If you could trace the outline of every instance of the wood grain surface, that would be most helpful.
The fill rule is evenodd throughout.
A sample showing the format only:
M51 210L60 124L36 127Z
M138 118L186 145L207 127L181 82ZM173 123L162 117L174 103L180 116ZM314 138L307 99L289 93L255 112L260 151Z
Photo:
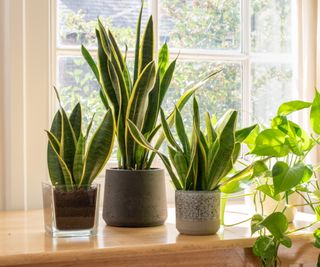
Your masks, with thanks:
M219 266L223 267L230 266L259 266L259 262L250 250L255 238L250 236L250 228L248 223L226 228L221 228L216 236L190 236L180 235L175 228L174 219L174 210L169 208L169 218L164 226L147 228L120 228L106 226L102 219L100 219L98 236L89 238L52 238L46 235L44 230L42 210L30 211L0 212L0 266L113 266L148 266ZM311 232L306 231L292 236L293 245L291 249L281 248L280 255L282 266L315 266L320 251L312 246L313 237ZM233 223L244 219L249 216L242 213L243 207L235 206L227 215L227 223ZM300 227L315 219L311 215L300 213L293 227Z

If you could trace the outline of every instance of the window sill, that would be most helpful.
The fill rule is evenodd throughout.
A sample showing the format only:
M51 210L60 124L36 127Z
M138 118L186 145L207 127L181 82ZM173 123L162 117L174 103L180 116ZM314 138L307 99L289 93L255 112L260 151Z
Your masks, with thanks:
M251 248L255 238L250 236L250 229L249 222L220 230L216 236L188 236L180 235L175 228L174 219L174 208L169 208L168 220L164 226L149 228L127 228L107 227L101 218L98 236L93 238L66 238L54 239L44 234L42 210L30 211L0 212L0 266L94 266L194 266L211 266L214 262L214 266L259 266L257 259L252 255ZM306 231L292 236L293 244L291 249L280 249L280 256L283 266L290 264L315 264L320 251L312 246L312 232ZM246 214L239 212L245 210L244 206L230 205L226 223L233 223L247 218ZM304 213L299 213L294 227L300 227L312 221L313 217Z

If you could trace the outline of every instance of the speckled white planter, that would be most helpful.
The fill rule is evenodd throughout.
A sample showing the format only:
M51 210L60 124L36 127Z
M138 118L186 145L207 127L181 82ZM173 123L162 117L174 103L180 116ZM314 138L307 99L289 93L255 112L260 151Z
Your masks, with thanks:
M176 217L176 227L178 231L182 234L193 235L210 235L214 234L219 230L220 226L220 191L191 191L177 190L175 193Z

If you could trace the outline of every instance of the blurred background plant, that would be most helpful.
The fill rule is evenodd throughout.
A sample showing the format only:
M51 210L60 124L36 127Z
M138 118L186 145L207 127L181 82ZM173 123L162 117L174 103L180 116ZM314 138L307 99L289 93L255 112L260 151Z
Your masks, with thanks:
M251 122L258 120L264 122L274 114L277 105L284 101L292 98L291 86L292 78L292 69L290 65L277 62L262 63L253 61L251 71L252 80L251 101L250 106L244 106L243 97L242 65L239 61L199 60L195 58L185 59L179 59L176 66L175 76L171 84L171 88L165 100L164 109L172 109L175 101L180 97L191 83L206 75L210 69L214 69L218 64L223 67L223 72L216 78L206 84L198 93L201 115L207 110L219 117L230 108L240 110L239 122L241 125L243 112L251 112ZM241 50L240 43L240 1L236 0L180 1L162 0L159 4L159 46L166 40L171 48L197 53L197 50L208 51L223 51L227 52ZM88 47L96 47L95 38L96 17L100 16L104 24L111 28L119 44L124 48L124 44L128 44L129 50L134 47L135 22L138 16L140 1L130 1L126 0L114 1L99 0L94 3L90 1L82 1L59 0L59 20L58 45L65 47L77 47L82 43ZM251 18L251 49L257 53L279 53L288 52L291 48L291 36L287 27L291 16L290 0L272 1L251 0L252 13ZM85 118L85 123L89 122L90 115L95 111L97 120L103 113L103 106L97 94L99 88L92 74L81 57L69 56L60 56L58 62L58 76L61 98L66 109L76 104L81 97L85 102L83 106L89 118ZM191 103L182 114L187 130L191 129L192 114L186 111L191 109ZM142 18L142 25L145 25L148 15L146 11ZM150 10L150 4L146 3L146 8ZM274 96L277 91L277 97Z

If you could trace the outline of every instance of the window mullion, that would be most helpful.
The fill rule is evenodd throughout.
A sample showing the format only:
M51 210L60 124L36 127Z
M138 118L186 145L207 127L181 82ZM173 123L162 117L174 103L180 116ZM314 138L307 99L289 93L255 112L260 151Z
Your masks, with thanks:
M49 78L50 86L56 85L58 82L58 70L57 68L58 64L57 49L58 45L57 41L58 23L58 0L51 0L50 3L50 49L49 47L50 53L50 57ZM49 92L49 109L48 122L53 120L54 115L56 111L57 105L57 101L55 95L54 90L50 89Z
M251 25L250 20L251 22L250 15L250 5L249 0L241 0L241 35L242 53L246 55L242 65L242 123L244 127L250 124L250 115L252 111L251 108L251 79L250 75L251 71L250 54L250 35Z
M159 48L159 1L157 0L149 0L149 3L151 7L151 13L153 17L154 29L154 50L157 55Z

